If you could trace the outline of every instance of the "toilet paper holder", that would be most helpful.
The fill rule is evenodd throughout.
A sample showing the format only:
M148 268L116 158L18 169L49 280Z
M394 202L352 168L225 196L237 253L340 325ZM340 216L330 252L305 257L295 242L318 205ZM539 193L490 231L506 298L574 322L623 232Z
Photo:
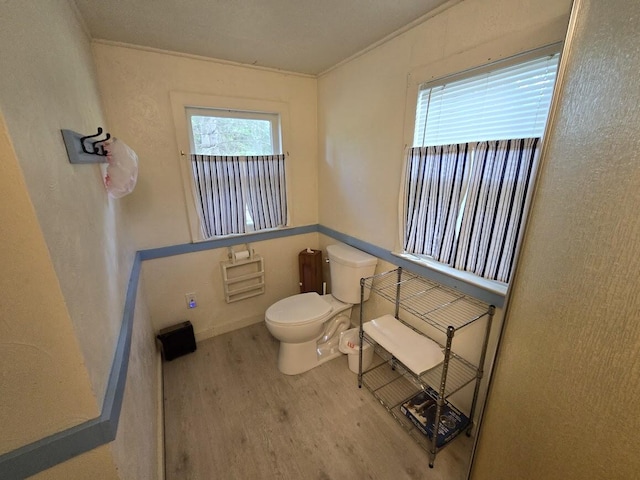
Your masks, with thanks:
M253 260L255 255L254 251L251 247L249 243L245 243L244 246L245 248L241 250L234 250L233 246L228 246L228 257L231 262L235 263L241 260Z
M264 271L264 262L261 256L256 254L247 242L244 249L240 250L234 250L233 247L228 247L228 260L220 263L221 267L224 292L226 302L230 303L242 300L258 295L264 294L265 290Z

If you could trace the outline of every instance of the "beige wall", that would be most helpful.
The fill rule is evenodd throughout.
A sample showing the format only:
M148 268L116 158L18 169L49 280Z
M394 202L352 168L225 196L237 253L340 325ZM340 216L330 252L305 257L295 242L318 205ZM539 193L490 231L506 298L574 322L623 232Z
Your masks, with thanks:
M0 452L5 452L99 416L121 326L125 298L135 247L126 230L126 199L115 201L106 196L99 165L70 165L60 131L64 128L92 134L99 125L111 130L103 116L90 43L76 15L73 1L54 0L46 2L2 2L0 22L0 107L6 123L1 142L2 170L2 249L0 254L3 299L0 303L1 398L0 403ZM143 307L137 319L129 376L138 380L127 385L121 425L114 445L155 445L156 437L142 438L148 429L156 429L157 376L146 374L156 360L149 334L148 318ZM106 446L41 474L38 478L149 478L156 468L156 455L138 447L136 460L147 469L145 475L130 475L123 455ZM137 398L135 407L127 398ZM16 154L8 148L11 140Z
M279 102L289 105L289 128L284 133L285 139L284 150L289 152L289 202L291 223L295 226L317 223L317 175L316 82L315 78L223 63L209 60L94 42L94 50L99 80L107 118L116 134L125 137L141 158L137 190L127 198L132 220L131 230L140 248L146 248L187 243L191 241L186 211L185 194L182 184L180 162L187 160L179 154L180 150L189 151L188 145L177 145L170 93L175 92ZM191 192L186 195L192 201Z
M140 171L137 189L130 197L131 230L141 248L188 243L192 241L188 223L186 198L192 203L191 193L184 190L179 162L187 160L179 155L180 150L188 151L188 145L178 145L170 96L171 92L284 103L288 108L289 125L284 125L284 151L288 151L288 189L291 226L317 224L317 173L316 78L222 63L210 60L94 42L94 50L107 117L114 130L130 137L130 144L140 156ZM266 259L266 294L229 305L224 302L219 262L227 258L227 249L189 254L144 262L143 272L151 316L156 330L186 319L192 320L199 339L262 320L266 308L276 300L297 292L297 253L305 247L315 247L316 235L307 235L251 245ZM187 309L184 294L196 292L199 306L195 309Z
M150 316L144 295L142 282L138 288L132 331L131 350L122 408L116 440L108 446L112 453L121 480L136 479L162 480L164 452L162 405L162 393L160 373L160 355L156 348L154 332L150 320Z
M561 40L564 36L571 0L549 0L534 2L523 0L467 0L458 4L394 39L320 77L318 84L319 192L319 216L321 224L387 249L398 247L398 197L405 141L404 130L408 75L418 71L427 79L440 77Z
M583 1L576 17L576 28L568 54L556 119L551 124L537 190L509 304L504 336L479 442L472 479L633 479L640 473L640 419L636 406L640 397L640 298L637 279L640 268L640 223L637 210L640 203L640 112L637 107L640 97L637 74L640 69L638 25L640 6L635 0Z
M0 416L2 431L0 438L0 453L4 453L99 415L99 409L88 380L88 376L51 260L3 121L0 116L0 153L1 163L0 184L0 220L2 241L0 245L0 289L4 297L0 305L0 357L2 361Z
M409 98L408 87L418 76L424 81L437 78L563 40L567 25L571 1L546 0L541 2L502 0L469 0L459 3L390 41L321 76L318 81L319 181L319 216L321 224L389 250L399 249L398 230L398 197L407 131L413 132L413 121L407 108L414 108L415 98ZM485 326L478 323L460 332L455 341L455 350L471 359L478 358ZM494 320L484 374L489 377L504 313L498 309ZM469 409L473 391L468 387L453 399L460 408ZM486 387L484 381L480 397L481 408ZM381 264L383 270L394 266ZM321 238L321 247L328 241Z
M276 301L292 294L299 293L298 281L298 253L306 248L317 248L318 234L310 233L284 238L252 243L251 245L255 252L263 257L265 270L265 293L261 295L229 304L225 301L220 262L228 260L226 248L186 254L173 257L145 261L143 265L143 276L147 279L146 292L155 330L189 319L192 323L198 340L223 333L264 320L264 314L267 308ZM188 310L184 294L193 292L197 294L198 308Z
M3 3L0 37L3 73L0 77L0 101L10 135L46 242L81 346L95 395L102 402L122 316L122 308L133 250L131 242L127 242L121 218L122 203L108 199L102 184L100 167L96 165L71 165L59 130L65 128L80 132L94 132L98 125L108 128L103 119L89 42L67 0L50 2Z

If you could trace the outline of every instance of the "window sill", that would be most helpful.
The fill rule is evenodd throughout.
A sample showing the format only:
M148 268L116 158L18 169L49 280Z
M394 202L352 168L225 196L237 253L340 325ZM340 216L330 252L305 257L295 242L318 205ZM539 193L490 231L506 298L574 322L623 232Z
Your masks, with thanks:
M490 292L504 297L507 294L508 284L501 282L486 279L469 272L461 271L443 264L434 260L419 257L411 254L398 252L391 252L391 254L398 257L424 267L431 269L443 274Z
M285 227L280 227L258 230L256 231L254 230L243 233L214 236L210 238L201 238L193 240L192 243L200 243L231 240L247 238L248 241L252 237L257 237L263 234L268 234L272 232L277 232L282 230L286 230L296 228L289 226L283 226ZM242 243L241 241L236 243Z

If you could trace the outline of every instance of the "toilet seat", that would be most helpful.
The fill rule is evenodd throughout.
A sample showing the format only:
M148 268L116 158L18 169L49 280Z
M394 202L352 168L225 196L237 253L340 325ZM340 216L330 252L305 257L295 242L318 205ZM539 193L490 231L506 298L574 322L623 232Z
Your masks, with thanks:
M327 316L333 309L331 305L315 292L299 294L282 299L270 306L265 313L266 320L275 324L291 326L309 324Z

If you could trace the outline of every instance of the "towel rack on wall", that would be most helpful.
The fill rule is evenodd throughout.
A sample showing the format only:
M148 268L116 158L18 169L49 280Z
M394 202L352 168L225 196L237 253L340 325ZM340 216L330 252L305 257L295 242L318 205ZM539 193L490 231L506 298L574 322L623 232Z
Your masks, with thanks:
M105 133L105 138L99 139L103 132L102 128L98 126L96 134L84 136L71 130L63 129L61 130L70 163L77 164L106 163L106 158L107 153L105 152L104 143L111 138L110 133Z

